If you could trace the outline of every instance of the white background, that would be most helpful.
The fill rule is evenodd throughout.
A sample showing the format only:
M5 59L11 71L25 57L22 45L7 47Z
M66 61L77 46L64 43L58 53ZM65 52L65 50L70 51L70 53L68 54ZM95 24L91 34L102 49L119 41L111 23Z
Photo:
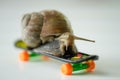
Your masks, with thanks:
M120 35L119 37L120 31L120 1L118 0L66 0L0 0L0 80L105 80L103 79L112 80L120 80L120 49ZM29 62L23 63L18 60L18 55L21 50L14 47L14 43L17 39L21 38L21 24L20 24L23 14L31 12L43 10L44 9L54 9L58 10L62 12L68 17L70 21L75 34L75 35L86 38L96 40L96 43L91 43L83 41L76 41L76 44L79 51L85 52L87 53L99 55L100 59L96 62L96 69L94 73L79 73L75 75L75 74L71 76L65 76L61 74L60 69L62 62L56 61L55 60L47 61Z

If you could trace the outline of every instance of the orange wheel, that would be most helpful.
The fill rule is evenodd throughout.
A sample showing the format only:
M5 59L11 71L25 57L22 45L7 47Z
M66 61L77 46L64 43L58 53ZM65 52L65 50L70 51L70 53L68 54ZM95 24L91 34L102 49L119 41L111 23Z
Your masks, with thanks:
M20 60L23 61L28 61L29 59L29 55L28 51L25 50L21 52L19 56Z
M87 68L87 72L92 72L95 68L95 62L92 60L88 61L87 63L89 67Z
M72 75L72 73L73 69L71 64L69 63L65 63L67 64L62 64L61 69L62 73L66 75Z
M49 57L47 56L41 56L42 60L49 60Z

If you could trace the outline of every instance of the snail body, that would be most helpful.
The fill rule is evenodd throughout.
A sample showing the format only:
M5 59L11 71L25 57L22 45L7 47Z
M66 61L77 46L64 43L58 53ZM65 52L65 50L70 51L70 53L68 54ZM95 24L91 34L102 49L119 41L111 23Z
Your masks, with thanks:
M56 39L57 39L61 42L60 49L63 53L62 55L64 55L65 51L66 48L66 51L68 46L72 46L72 48L73 50L76 54L77 50L74 46L75 46L74 44L74 40L77 39L89 41L94 42L94 41L83 38L80 38L73 35L73 31L71 27L71 25L69 21L65 15L58 11L54 10L42 10L44 11L29 13L24 15L21 22L22 22L22 37L23 41L27 44L28 47L33 48L39 47L41 45L45 44L46 42L50 42Z

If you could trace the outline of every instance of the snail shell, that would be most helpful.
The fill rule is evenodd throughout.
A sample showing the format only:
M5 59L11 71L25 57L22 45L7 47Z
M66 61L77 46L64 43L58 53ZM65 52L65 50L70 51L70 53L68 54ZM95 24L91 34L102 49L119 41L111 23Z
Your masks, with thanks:
M23 40L29 47L34 48L40 46L40 45L45 43L48 42L52 41L57 37L58 37L63 33L68 32L73 33L69 20L60 12L55 10L42 10L44 11L29 13L24 15L22 19L22 38Z

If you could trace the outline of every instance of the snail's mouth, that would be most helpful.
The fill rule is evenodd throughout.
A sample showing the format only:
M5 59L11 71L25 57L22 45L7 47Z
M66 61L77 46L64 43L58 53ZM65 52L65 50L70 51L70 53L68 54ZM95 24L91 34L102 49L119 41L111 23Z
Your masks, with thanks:
M66 48L64 49L65 51L64 55L62 57L66 59L70 59L75 56L76 56L76 54L72 48L72 46L68 46L66 51Z
M60 49L60 44L59 40L54 40L54 41L47 43L39 47L34 49L35 52L42 53L46 53L51 54L55 56L61 57L62 58L69 59L74 56L75 56L76 52L75 54L74 50L72 50L72 46L68 46L68 47L67 51L65 46L65 52L63 53Z

